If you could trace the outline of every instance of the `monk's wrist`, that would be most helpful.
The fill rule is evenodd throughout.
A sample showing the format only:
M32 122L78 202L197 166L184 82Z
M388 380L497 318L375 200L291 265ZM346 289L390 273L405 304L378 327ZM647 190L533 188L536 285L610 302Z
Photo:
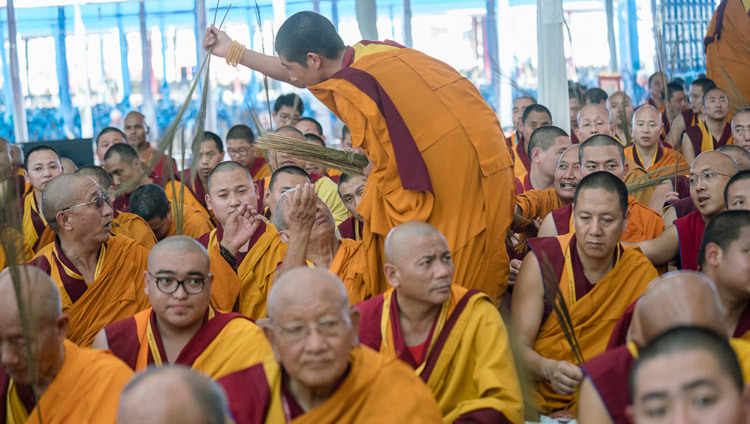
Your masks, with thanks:
M220 251L222 248L224 249L233 256L235 256L236 257L239 252L239 248L240 247L236 246L225 238L220 244Z

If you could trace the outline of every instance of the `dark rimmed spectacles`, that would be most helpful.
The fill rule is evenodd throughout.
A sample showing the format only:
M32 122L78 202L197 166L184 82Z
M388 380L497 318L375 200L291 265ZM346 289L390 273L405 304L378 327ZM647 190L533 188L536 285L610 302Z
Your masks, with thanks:
M204 289L205 285L212 276L212 274L208 274L208 276L200 278L196 277L187 278L183 280L179 280L173 277L162 277L153 275L149 272L149 276L153 279L159 291L166 294L171 294L177 291L180 285L187 294L200 294Z

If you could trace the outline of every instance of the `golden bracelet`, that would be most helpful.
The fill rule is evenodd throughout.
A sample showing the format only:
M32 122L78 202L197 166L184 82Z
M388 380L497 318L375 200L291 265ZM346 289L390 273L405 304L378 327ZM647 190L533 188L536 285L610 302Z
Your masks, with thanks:
M234 40L231 45L225 58L227 64L236 67L241 60L243 56L245 48L242 44Z

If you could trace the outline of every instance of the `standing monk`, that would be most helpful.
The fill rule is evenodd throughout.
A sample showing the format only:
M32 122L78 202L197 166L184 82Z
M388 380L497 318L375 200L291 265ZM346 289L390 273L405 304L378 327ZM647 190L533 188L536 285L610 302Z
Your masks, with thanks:
M708 27L704 42L706 58L706 72L708 77L716 81L719 86L726 87L737 85L739 93L746 101L750 99L750 64L747 60L750 56L750 4L746 1L723 0L717 8ZM726 74L731 78L731 82L727 79Z
M512 218L514 196L512 160L507 145L497 142L505 137L494 113L471 83L449 66L424 54L391 42L363 42L347 48L329 20L314 12L300 12L290 17L278 30L275 47L280 57L265 56L249 50L234 48L228 62L240 63L272 77L302 87L306 86L343 121L351 132L353 147L362 146L375 167L368 178L368 188L358 209L365 220L364 243L367 250L371 280L380 282L380 293L387 288L383 274L383 242L391 227L415 219L433 224L445 235L454 255L457 281L482 290L494 297L504 292L507 284L508 257L504 247L504 239ZM213 27L205 35L204 46L220 57L226 57L233 43L226 34ZM459 219L455 214L455 205L470 205ZM450 167L445 166L446 157L451 159Z
M544 106L535 103L525 108L520 118L522 137L517 144L513 146L514 160L514 174L517 178L522 177L529 172L531 165L528 148L528 143L533 132L539 127L552 125L552 119L550 111Z
M173 158L169 158L165 155L150 146L148 139L150 128L146 123L144 115L136 111L132 111L125 117L124 124L124 132L127 138L128 144L136 150L142 162L151 170L163 179L169 179L170 172L168 160L171 160L171 172L177 172L177 163Z

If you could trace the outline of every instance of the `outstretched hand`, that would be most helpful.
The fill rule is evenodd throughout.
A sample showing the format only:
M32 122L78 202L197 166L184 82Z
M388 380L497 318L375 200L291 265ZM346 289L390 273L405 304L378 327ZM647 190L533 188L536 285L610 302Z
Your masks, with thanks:
M207 30L203 40L203 46L205 50L210 50L212 54L222 58L225 58L232 43L232 39L223 31L212 25Z
M252 237L263 222L262 218L246 201L236 209L228 214L227 219L223 227L224 233L222 244L227 249L234 255L238 253L240 248L246 244Z
M307 183L301 186L297 186L292 194L291 199L287 199L290 203L287 214L286 219L287 226L292 234L306 232L310 232L314 224L317 211L317 195L313 184Z

